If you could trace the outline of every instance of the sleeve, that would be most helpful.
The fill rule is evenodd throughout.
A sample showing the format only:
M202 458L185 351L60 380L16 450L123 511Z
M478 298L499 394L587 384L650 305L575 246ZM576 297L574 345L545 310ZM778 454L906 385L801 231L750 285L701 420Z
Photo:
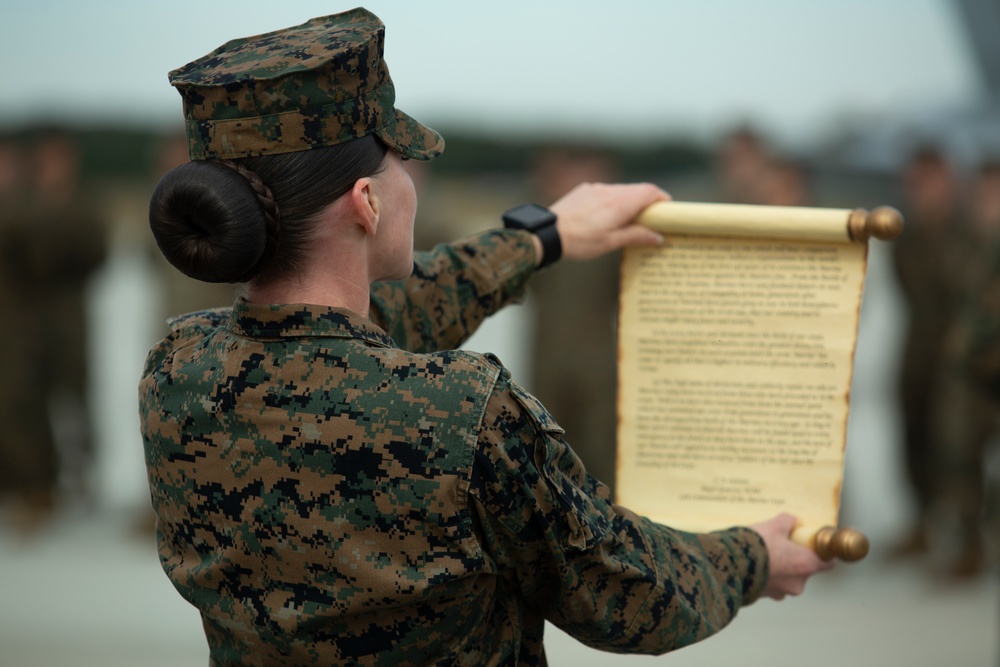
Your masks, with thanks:
M508 304L522 299L526 290L526 285L535 268L535 252L528 232L508 230L494 230L451 244L439 245L429 253L416 253L412 275L401 281L375 283L372 288L370 304L370 319L390 334L396 343L404 349L419 353L456 348L471 336L486 317Z
M705 639L729 623L741 607L760 597L768 576L767 553L761 536L748 528L734 528L703 535L668 529L611 502L608 488L590 476L562 436L562 431L537 400L511 382L505 370L487 405L470 491L473 509L481 523L484 546L501 573L516 585L525 603L583 643L602 650L627 653L663 653Z

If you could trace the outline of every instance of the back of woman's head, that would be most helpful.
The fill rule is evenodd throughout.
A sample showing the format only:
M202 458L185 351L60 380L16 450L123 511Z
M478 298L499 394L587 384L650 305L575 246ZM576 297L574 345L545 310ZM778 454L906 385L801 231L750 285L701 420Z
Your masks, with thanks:
M232 160L198 160L179 166L161 178L151 198L149 217L152 232L164 257L185 275L207 282L244 282L254 279L265 281L292 276L301 270L319 212L349 191L357 180L380 172L388 147L373 135L343 143L309 150Z

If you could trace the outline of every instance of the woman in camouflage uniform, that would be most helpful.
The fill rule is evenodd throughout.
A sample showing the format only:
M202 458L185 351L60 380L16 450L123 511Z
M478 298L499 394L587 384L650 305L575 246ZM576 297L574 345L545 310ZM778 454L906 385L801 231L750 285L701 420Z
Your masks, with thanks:
M205 281L247 282L247 296L228 309L199 312L172 320L169 335L150 352L139 389L142 428L161 562L172 583L202 614L213 665L406 664L543 664L542 634L546 618L590 645L619 652L664 652L704 638L727 624L741 606L765 594L778 598L801 591L808 576L828 565L787 539L794 520L785 515L758 526L696 535L670 530L611 503L606 486L588 476L546 409L515 383L496 357L455 350L488 314L522 297L532 272L558 255L585 260L630 243L657 243L657 235L629 223L640 210L667 195L651 185L584 186L556 203L547 241L525 230L497 230L420 255L412 252L416 194L400 160L435 158L443 148L441 136L394 109L394 92L382 56L384 26L363 9L229 44L170 75L183 97L192 161L165 175L151 200L150 221L159 246L177 269Z

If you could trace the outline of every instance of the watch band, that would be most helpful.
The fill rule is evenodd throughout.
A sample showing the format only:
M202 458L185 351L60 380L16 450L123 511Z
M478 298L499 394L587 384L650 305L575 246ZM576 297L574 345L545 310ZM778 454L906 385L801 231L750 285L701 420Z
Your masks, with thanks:
M560 237L556 227L555 222L535 230L534 232L541 242L543 250L543 255L542 260L538 268L544 268L554 263L560 259L562 254L562 246Z
M522 204L506 211L502 217L506 228L519 229L531 232L538 237L543 249L542 259L538 269L543 268L556 262L562 256L562 246L560 237L556 227L557 216L548 209L537 204Z

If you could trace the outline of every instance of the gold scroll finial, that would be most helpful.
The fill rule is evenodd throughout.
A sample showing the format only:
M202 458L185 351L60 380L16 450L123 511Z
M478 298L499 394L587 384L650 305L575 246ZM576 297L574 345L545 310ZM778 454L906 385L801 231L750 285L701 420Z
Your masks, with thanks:
M858 530L851 528L836 528L828 526L819 530L815 535L814 550L824 561L836 558L848 562L854 562L862 559L869 553L869 542L866 536Z
M883 206L869 212L864 209L856 209L851 212L848 221L848 230L851 240L858 242L863 242L872 237L885 241L894 239L902 233L903 227L903 218L899 211L891 207Z

